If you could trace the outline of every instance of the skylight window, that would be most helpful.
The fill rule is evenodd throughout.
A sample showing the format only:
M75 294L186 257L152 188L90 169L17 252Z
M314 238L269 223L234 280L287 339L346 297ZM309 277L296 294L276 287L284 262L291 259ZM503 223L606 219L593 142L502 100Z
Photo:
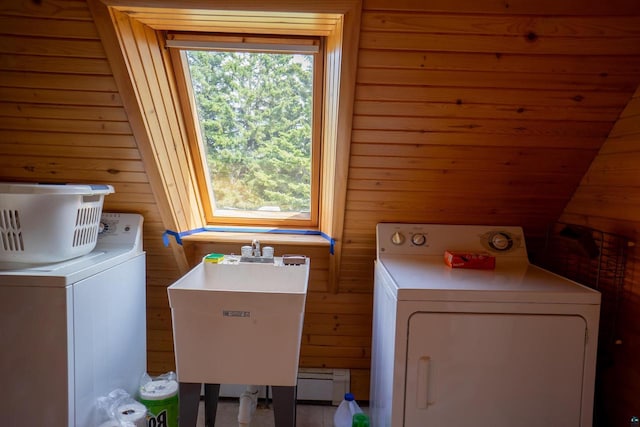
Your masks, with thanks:
M190 41L178 37L168 41L168 47L179 48L179 58L188 88L188 98L183 104L190 106L198 141L196 152L200 153L201 181L206 183L206 194L201 195L210 209L207 213L209 223L237 223L282 224L306 226L317 225L318 207L320 124L318 119L321 102L321 69L320 40L316 38L287 39L281 38L245 38L218 36Z
M297 233L289 233L284 229L294 227L313 230L331 238L333 253L330 266L331 287L335 289L340 260L350 154L350 143L355 91L361 11L361 0L318 1L278 3L250 0L232 4L222 0L195 0L187 2L123 0L108 5L99 0L90 0L90 5L129 116L132 129L160 210L165 228L178 232L196 230L208 225L263 225L282 229L279 240L300 243ZM223 213L215 198L204 153L204 144L188 67L187 50L238 51L313 55L313 78L310 212L297 214L279 212L271 205L259 206L257 212L264 217L213 215ZM188 268L183 252L176 248L181 267ZM200 237L226 240L220 232Z

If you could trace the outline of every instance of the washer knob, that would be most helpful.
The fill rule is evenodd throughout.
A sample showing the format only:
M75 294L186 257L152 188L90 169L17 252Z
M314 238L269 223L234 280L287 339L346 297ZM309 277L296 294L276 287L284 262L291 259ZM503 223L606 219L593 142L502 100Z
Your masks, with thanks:
M405 238L403 234L399 232L395 232L392 236L391 238L391 242L395 245L401 245L405 242Z
M416 245L417 246L424 246L427 240L425 235L421 233L417 233L412 235L411 240L412 244Z
M500 251L504 251L510 249L513 244L511 237L507 234L503 232L499 232L494 234L491 238L489 242L490 246L495 249Z

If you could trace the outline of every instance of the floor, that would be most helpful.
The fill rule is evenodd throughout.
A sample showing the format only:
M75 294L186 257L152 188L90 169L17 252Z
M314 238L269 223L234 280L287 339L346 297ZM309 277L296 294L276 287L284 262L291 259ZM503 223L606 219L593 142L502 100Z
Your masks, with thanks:
M329 405L307 405L297 404L296 427L333 427L333 416L337 407ZM216 422L215 427L237 427L238 400L229 399L219 400L216 416ZM266 408L261 400L251 423L251 427L274 427L274 421L272 407ZM204 404L201 402L198 416L197 427L204 427Z

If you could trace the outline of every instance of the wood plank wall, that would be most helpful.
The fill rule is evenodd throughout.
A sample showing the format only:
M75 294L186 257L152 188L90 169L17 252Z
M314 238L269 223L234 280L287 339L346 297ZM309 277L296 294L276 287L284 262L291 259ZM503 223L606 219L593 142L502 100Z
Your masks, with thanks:
M310 340L303 345L302 366L351 367L357 398L367 400L376 222L523 224L528 236L539 236L562 212L619 115L640 83L640 4L635 0L586 1L554 0L496 2L489 0L365 0L363 13L341 267L337 293L327 292L322 269L315 270L304 330ZM142 213L145 217L145 246L148 256L148 327L149 369L153 374L173 369L170 317L165 288L179 276L178 264L160 239L164 228L141 156L89 9L84 0L0 1L0 180L111 183L117 191L106 199L105 210ZM630 152L637 154L637 140L627 140L597 157L599 187L577 193L574 205L565 215L577 213L593 222L603 221L591 206L601 199L625 209L611 209L606 224L638 224L624 213L627 206L635 206L638 192ZM617 167L628 171L627 182L615 179ZM635 119L621 119L622 133L631 128ZM320 265L328 265L328 254L314 253ZM632 377L637 382L637 362L630 361ZM193 256L214 247L205 245L193 250ZM632 282L633 295L637 295L637 281Z
M637 16L588 16L599 13L617 14L616 9L572 7L568 1L537 3L533 10L524 2L470 2L365 0L363 11L342 265L341 291L369 292L372 272L369 265L374 256L374 229L376 222L408 222L514 224L523 225L528 236L542 235L548 224L558 217L621 110L637 86L640 69L637 25L640 21ZM619 42L625 46L613 51L604 46ZM571 16L540 16L563 12Z
M161 235L165 229L142 160L101 42L86 2L69 0L36 2L25 0L0 2L0 175L2 181L100 183L115 185L115 193L105 198L105 211L141 213L144 217L144 248L147 253L147 286L149 370L155 373L173 369L173 352L166 348L167 332L171 343L169 312L165 288L179 277L179 270L171 249L163 247Z
M584 225L611 233L624 235L639 244L640 232L640 88L621 116L562 215L561 220L565 222ZM603 410L612 425L627 425L631 416L640 414L640 315L640 255L637 245L631 249L627 263L623 297L617 325L619 343L610 366L604 371L601 393L605 403Z

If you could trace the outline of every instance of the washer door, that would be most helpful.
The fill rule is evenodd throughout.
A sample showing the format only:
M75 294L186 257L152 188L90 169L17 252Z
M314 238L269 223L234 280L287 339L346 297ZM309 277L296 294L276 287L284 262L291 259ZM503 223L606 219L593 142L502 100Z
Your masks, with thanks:
M576 427L580 425L586 325L584 319L578 316L552 315L454 313L416 313L409 319L405 413L404 427L442 426L453 427L473 425L498 427L517 426Z

